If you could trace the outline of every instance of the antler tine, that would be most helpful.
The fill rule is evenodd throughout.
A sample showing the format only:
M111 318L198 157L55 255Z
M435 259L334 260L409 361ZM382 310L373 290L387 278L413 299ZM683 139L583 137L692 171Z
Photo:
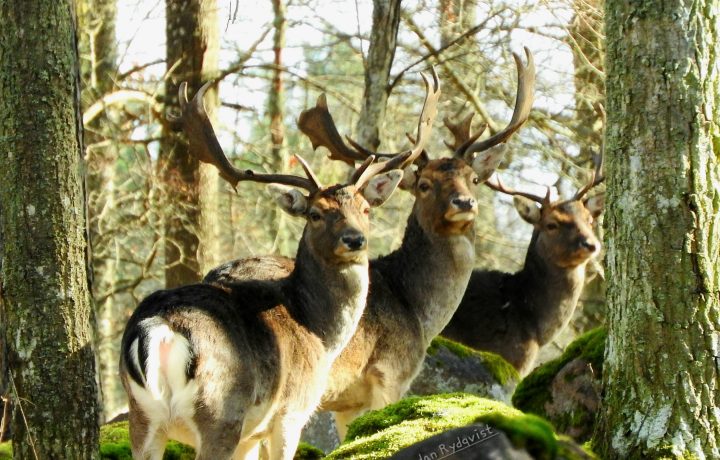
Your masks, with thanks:
M449 118L445 117L442 121L454 137L454 142L443 141L448 148L454 152L457 152L460 147L465 144L469 145L474 142L480 137L487 127L484 123L476 132L471 134L471 128L472 120L475 114L476 113L472 112L462 120L457 123L453 123Z
M355 170L350 179L350 183L357 184L359 180L370 166L374 162L376 158L374 155L371 155Z
M402 169L410 165L418 159L427 145L432 131L432 127L437 114L437 108L441 92L439 79L434 67L431 67L432 83L429 81L428 76L424 73L420 73L426 88L426 95L421 113L419 117L416 136L414 145L407 156L407 152L392 155L389 160L382 164L387 166L386 170L395 169Z
M366 160L370 153L364 150L359 150L357 146L351 141L355 150L347 145L339 134L334 121L328 109L326 96L323 92L318 98L315 107L306 110L301 113L297 122L298 128L309 138L314 149L320 146L326 147L330 153L329 155L330 159L343 161L351 166L357 161L362 161Z
M235 188L239 181L250 181L264 183L277 183L302 188L312 193L318 190L319 186L310 170L307 178L292 175L278 174L265 174L257 173L251 170L239 170L230 163L220 145L204 106L203 97L213 82L207 83L201 87L189 103L187 96L187 83L183 82L179 89L179 96L182 113L178 118L174 116L169 118L170 123L178 127L182 127L190 142L190 150L199 160L214 165L219 171L221 176Z
M497 184L490 181L485 181L485 185L494 190L506 194L513 196L521 196L529 199L538 203L542 205L546 205L550 203L550 194L551 192L550 187L547 187L547 192L545 197L525 192L518 191L511 189L505 187L502 183L499 176L496 175Z
M320 189L322 186L316 175L311 168L306 160L298 154L294 154L295 157L300 164L304 171L308 179L313 182L316 189Z
M516 53L512 53L516 63L518 78L518 87L517 91L514 111L510 122L504 129L485 140L479 142L469 141L458 148L455 153L457 156L466 157L477 152L481 152L506 141L515 132L521 127L528 118L532 107L534 98L535 70L534 59L530 50L526 47L524 48L527 58L528 66L524 66L520 57Z
M592 156L595 167L591 174L589 182L582 187L573 197L571 200L579 200L590 190L604 181L604 177L602 174L603 158L602 154L596 154Z
M369 165L365 171L360 175L355 183L356 187L361 188L372 176L394 169L403 169L413 163L422 153L429 140L433 124L437 114L437 107L441 91L439 79L434 68L432 68L432 74L433 80L431 84L426 74L420 73L426 88L426 95L422 110L419 119L415 144L411 150L392 155L388 161Z

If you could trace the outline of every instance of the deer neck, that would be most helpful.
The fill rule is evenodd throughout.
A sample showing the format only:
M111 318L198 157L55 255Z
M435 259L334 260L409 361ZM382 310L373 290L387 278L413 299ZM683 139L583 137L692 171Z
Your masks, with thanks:
M521 283L518 290L524 298L522 304L526 306L531 327L535 328L540 346L550 342L569 322L574 312L585 281L585 269L586 263L571 268L561 267L547 261L547 257L543 257L537 243L538 232L534 231L526 257L524 268L517 275Z
M401 246L394 252L376 261L371 262L371 266L382 271L384 278L389 280L393 287L393 293L418 318L426 345L444 329L458 307L468 283L474 264L474 229L472 225L464 235L440 236L424 232L413 212L409 217Z
M332 361L333 361L347 344L354 333L366 304L369 283L368 264L367 259L362 263L330 264L313 256L306 243L304 234L296 256L295 268L288 278L287 288L293 304L290 309L296 320L309 331L321 339Z

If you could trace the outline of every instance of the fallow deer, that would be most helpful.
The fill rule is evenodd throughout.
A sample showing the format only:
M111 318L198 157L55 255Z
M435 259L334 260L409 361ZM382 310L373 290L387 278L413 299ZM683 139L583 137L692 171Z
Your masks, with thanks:
M370 292L366 309L354 336L332 367L329 382L319 410L334 411L340 438L344 438L348 423L364 411L380 408L399 399L405 392L420 369L428 346L450 319L461 299L474 265L474 220L477 214L477 205L473 192L473 187L489 178L504 156L502 144L526 121L532 105L535 70L532 56L526 48L528 63L525 67L519 56L515 55L518 73L518 90L512 119L506 128L485 140L476 142L482 131L478 132L467 142L458 144L453 157L431 160L419 158L417 172L407 169L401 186L415 195L415 202L407 224L401 247L393 252L370 262ZM314 147L325 146L330 152L330 157L353 164L373 154L350 140L350 145L345 144L338 133L323 96L315 107L303 113L299 121L300 128L311 140ZM209 273L203 281L225 284L248 273L267 272L266 266L290 263L288 259L257 258L234 261L219 267ZM392 154L378 154L392 159Z
M574 312L585 281L585 269L588 261L599 253L601 245L592 228L593 221L603 210L603 197L584 198L588 191L602 181L599 161L591 180L570 199L551 202L549 188L545 197L506 189L498 179L497 185L488 180L487 185L500 192L512 195L515 207L522 218L534 227L523 268L517 273L506 273L498 271L474 270L462 301L450 322L440 334L476 349L499 353L523 375L529 372L540 347L550 342L569 322Z
M203 283L155 292L143 300L129 319L122 338L120 375L129 399L130 438L134 458L161 459L168 437L196 446L197 459L257 458L257 438L268 438L271 459L293 459L301 429L320 401L330 366L352 336L365 306L368 287L367 239L370 207L384 203L403 176L397 166L416 152L410 151L387 163L373 164L371 158L356 170L348 184L322 187L306 163L298 157L307 177L241 171L230 164L218 142L202 102L207 84L188 102L185 85L181 85L182 116L170 121L187 133L193 154L218 168L222 177L235 187L240 180L274 184L278 203L284 211L307 220L292 270L285 277L272 281L253 279L235 282L230 290ZM432 101L422 114L416 151L421 152L436 113ZM308 191L307 196L292 186Z

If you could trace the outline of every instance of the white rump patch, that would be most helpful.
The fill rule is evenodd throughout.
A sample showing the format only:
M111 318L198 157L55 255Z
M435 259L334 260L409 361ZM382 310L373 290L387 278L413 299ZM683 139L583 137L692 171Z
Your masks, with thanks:
M150 422L151 426L165 426L169 428L174 422L182 421L199 441L198 431L192 419L198 388L197 382L186 379L186 370L192 358L190 343L184 336L175 332L166 324L158 324L154 318L140 323L138 327L145 329L148 336L147 351L148 358L145 369L145 381L142 387L133 380L129 379L131 393ZM140 367L138 351L138 340L131 343L131 353L132 365ZM151 324L146 323L153 320Z

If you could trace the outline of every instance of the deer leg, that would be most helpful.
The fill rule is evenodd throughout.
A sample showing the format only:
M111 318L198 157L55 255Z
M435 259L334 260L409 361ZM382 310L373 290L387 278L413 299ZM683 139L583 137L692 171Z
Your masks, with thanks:
M240 442L233 456L233 460L259 460L261 457L262 444L260 439L248 439Z
M148 423L133 423L133 415L130 416L129 431L133 458L143 460L162 460L168 437L163 430L160 430L158 425L151 425Z
M269 447L270 458L273 460L291 460L293 459L299 443L302 429L310 417L311 413L291 413L281 415L277 417L271 429L271 433Z
M162 460L163 455L168 437L166 432L160 429L161 425L158 422L152 423L141 409L136 400L132 396L129 400L129 434L133 458L143 460Z
M200 427L201 439L200 446L197 452L196 460L220 460L238 458L234 456L240 443L242 422L237 420L231 421L223 421L207 426Z
M369 410L369 407L362 407L362 408L333 413L334 418L336 427L338 434L339 439L341 443L344 441L347 434L349 424L356 418L358 417L368 410Z

